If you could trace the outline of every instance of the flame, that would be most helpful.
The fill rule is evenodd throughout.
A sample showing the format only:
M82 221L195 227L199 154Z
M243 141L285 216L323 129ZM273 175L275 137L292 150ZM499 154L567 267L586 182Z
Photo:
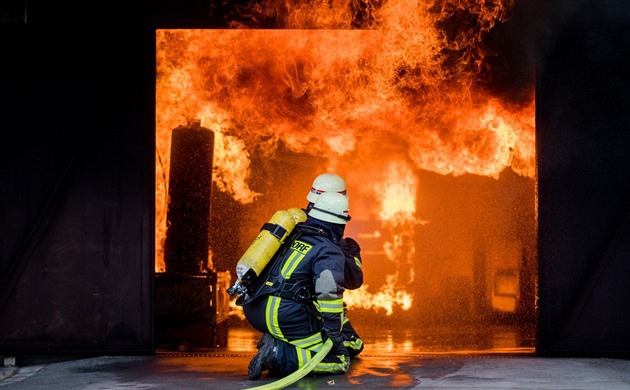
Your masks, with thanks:
M386 276L386 283L375 296L367 292L367 287L357 290L358 294L354 292L352 301L361 301L364 308L366 304L374 308L385 308L387 316L392 314L394 304L398 305L404 310L408 310L411 306L413 300L412 295L405 290L405 286L414 282L415 272L413 265L415 256L415 247L413 237L416 218L416 191L418 184L411 168L403 162L393 161L385 171L383 179L374 185L375 199L381 199L381 205L379 215L383 229L389 231L392 238L384 243L383 248L386 257L395 268L395 272Z
M326 158L330 165L359 170L375 164L386 166L385 175L376 175L371 190L383 199L378 217L393 238L383 247L387 258L396 265L396 271L374 295L365 288L347 293L348 302L383 309L390 315L395 305L408 309L413 299L403 288L414 279L413 224L421 221L415 210L418 184L413 170L424 170L452 176L471 174L497 178L506 168L531 179L535 177L535 137L533 84L525 102L506 99L507 94L486 88L489 52L483 40L496 24L507 20L514 1L447 0L355 1L300 1L292 2L251 2L237 7L225 30L156 30L157 75L156 88L156 224L158 265L164 236L171 130L194 119L215 133L213 181L217 188L244 204L255 202L260 194L249 188L250 154L254 150L271 159L281 144L292 151ZM263 25L281 29L260 30Z
M380 193L379 197L382 201L380 219L384 222L395 224L397 220L408 221L415 219L416 191L418 184L410 168L404 165L392 162L389 167L385 176L387 181L376 185L376 191Z
M229 309L228 316L232 316L237 318L241 320L245 320L245 315L241 306L236 305L236 299L231 299L228 305Z
M394 306L399 306L402 310L407 310L411 307L413 299L410 294L403 291L397 291L391 286L382 287L377 293L373 294L367 291L369 285L365 285L357 290L349 290L344 293L344 302L354 309L372 310L378 313L379 309L385 309L385 314L389 316L393 314Z
M202 126L212 128L224 147L215 151L215 181L222 183L222 189L244 203L253 201L256 195L247 186L248 166L246 145L257 145L269 155L273 154L281 141L291 150L335 159L349 154L374 137L379 141L404 145L405 152L418 168L443 174L461 175L467 173L496 177L506 168L514 165L520 174L533 177L534 149L533 101L517 106L471 88L472 80L451 73L466 73L470 70L449 71L445 76L445 64L435 63L438 49L428 50L433 55L411 56L415 51L426 52L427 47L415 47L413 39L408 44L376 31L158 30L157 123L157 149L163 168L168 165L169 136L172 129L192 119L200 119Z

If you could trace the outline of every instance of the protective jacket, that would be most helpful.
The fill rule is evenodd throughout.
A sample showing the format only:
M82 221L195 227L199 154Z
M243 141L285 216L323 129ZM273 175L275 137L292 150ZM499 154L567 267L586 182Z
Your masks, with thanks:
M269 370L272 374L284 376L296 370L308 362L321 347L325 338L330 337L335 341L335 346L331 352L312 372L317 373L345 373L349 366L349 354L343 343L341 333L344 320L343 294L344 270L344 254L339 245L339 241L343 235L344 226L325 222L309 217L306 221L297 225L289 238L260 276L250 295L236 302L243 306L244 314L252 326L260 332L272 334L276 338L283 341L276 361Z
M345 289L351 290L358 289L363 283L363 277L362 262L360 254L360 248L357 242L351 238L347 237L339 240L339 245L343 251L345 256L344 271L344 281L342 285ZM351 357L354 357L361 353L364 347L363 341L352 325L347 315L347 307L344 301L344 322L343 331L344 345L347 349Z
M360 247L356 241L349 237L339 240L339 245L343 251L345 256L344 273L344 282L343 287L349 290L359 289L363 283L363 277L362 262L360 254Z

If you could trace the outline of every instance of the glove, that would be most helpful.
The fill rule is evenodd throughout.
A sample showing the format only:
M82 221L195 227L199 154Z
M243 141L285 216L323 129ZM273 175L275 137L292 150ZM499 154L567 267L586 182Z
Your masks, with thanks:
M341 286L349 290L354 290L362 286L363 280L362 261L360 255L360 248L358 244L354 239L347 237L339 241L339 245L344 254L344 280Z
M349 237L345 237L347 238L344 238L339 241L339 245L344 252L352 257L359 257L360 259L360 247L358 243L353 239Z
M323 340L330 339L333 341L333 350L339 347L339 346L343 346L343 336L341 332L342 331L339 331L323 329L322 332Z
M324 340L329 339L333 340L333 345L329 353L336 356L344 355L346 357L346 361L349 361L350 357L349 352L347 348L342 341L344 341L342 333L339 331L332 331L324 329L322 332L323 338Z

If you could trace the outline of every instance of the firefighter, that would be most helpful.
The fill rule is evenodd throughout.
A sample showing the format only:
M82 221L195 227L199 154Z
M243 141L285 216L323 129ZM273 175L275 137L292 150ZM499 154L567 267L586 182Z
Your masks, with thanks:
M306 221L298 223L270 266L265 269L252 288L252 298L243 305L243 311L250 324L264 335L257 344L258 352L251 360L248 367L248 377L253 380L259 379L263 371L268 370L270 376L287 376L309 362L328 338L332 340L333 346L327 356L310 372L324 374L342 374L348 371L350 360L350 354L344 343L342 332L344 319L343 292L345 256L339 244L350 217L348 213L348 197L336 192L327 192L319 195L309 210Z
M363 279L362 260L360 254L360 246L355 240L349 237L345 237L339 241L339 245L342 249L345 256L344 271L344 280L341 286L351 291L360 288L363 283ZM313 182L310 190L306 197L308 203L305 211L308 212L313 206L315 202L322 193L329 192L335 192L347 196L347 192L345 180L339 175L332 173L323 173L316 177ZM344 316L344 326L343 330L344 344L347 348L351 357L357 356L363 349L364 345L362 340L351 324L347 316ZM347 306L344 301L344 310L347 314Z

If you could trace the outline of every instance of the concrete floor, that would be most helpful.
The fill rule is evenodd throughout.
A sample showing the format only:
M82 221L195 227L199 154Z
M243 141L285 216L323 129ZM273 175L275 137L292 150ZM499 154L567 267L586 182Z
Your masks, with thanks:
M344 375L308 376L285 388L300 389L372 388L506 389L630 389L630 360L595 358L544 358L536 356L534 348L528 345L534 341L502 327L495 328L490 342L479 339L450 346L445 341L449 338L436 332L430 337L409 331L405 334L385 332L365 337L367 343L364 352L352 361L350 371ZM20 367L9 365L1 369L0 387L10 389L237 389L249 389L274 382L278 378L268 378L265 373L258 382L247 379L247 364L254 354L258 334L248 329L235 329L230 331L228 348L207 351L161 350L150 356L103 356Z

